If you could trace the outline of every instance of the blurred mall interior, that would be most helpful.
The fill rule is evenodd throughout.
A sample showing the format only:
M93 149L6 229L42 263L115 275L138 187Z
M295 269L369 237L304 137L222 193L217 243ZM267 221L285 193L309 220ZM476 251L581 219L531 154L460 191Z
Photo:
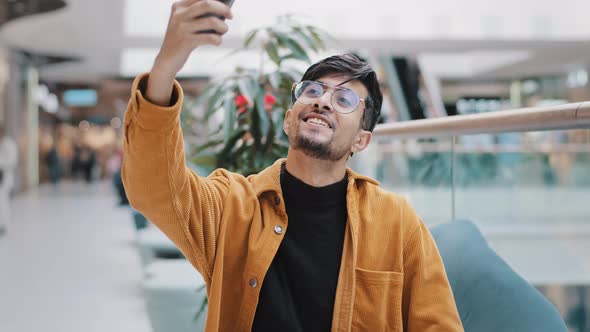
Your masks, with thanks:
M519 287L506 286L507 277L486 281L498 296L518 299L522 302L479 299L488 315L502 320L502 312L516 312L520 321L542 321L543 310L535 311L535 301L551 304L571 332L590 332L590 20L590 2L585 0L411 1L371 0L360 2L299 0L295 2L237 0L233 7L234 18L221 46L196 49L178 77L186 96L182 120L190 166L203 175L231 157L199 154L218 133L243 125L259 102L249 103L246 88L236 83L245 100L231 97L215 107L211 87L225 78L247 72L270 78L264 87L264 115L271 125L279 123L288 92L280 89L286 76L298 82L298 70L328 55L351 52L369 62L377 71L385 101L371 147L350 160L350 167L379 181L382 187L405 196L430 228L467 219L477 226L491 252L506 263L515 280L525 280ZM0 224L0 332L50 331L202 331L206 307L203 281L177 249L148 221L128 204L120 179L124 118L134 77L151 69L165 32L173 0L0 0L0 126L6 131L0 149L2 191L10 203L0 205L7 222ZM478 268L466 261L458 274ZM292 30L291 19L307 28ZM248 34L254 29L268 32L266 36ZM508 318L504 331L514 331ZM239 171L239 160L228 165ZM450 281L454 291L463 286ZM261 166L271 157L262 156Z

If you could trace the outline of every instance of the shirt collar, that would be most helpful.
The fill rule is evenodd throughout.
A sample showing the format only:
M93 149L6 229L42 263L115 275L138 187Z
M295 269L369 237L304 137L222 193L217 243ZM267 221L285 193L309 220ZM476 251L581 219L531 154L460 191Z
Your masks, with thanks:
M282 158L277 160L274 164L268 167L259 173L248 177L253 186L257 196L258 197L266 192L272 192L282 194L280 183L280 177L281 171L286 162L286 158ZM369 177L357 173L348 167L346 172L348 177L349 187L353 183L360 182L368 182L375 185L379 185L379 182Z

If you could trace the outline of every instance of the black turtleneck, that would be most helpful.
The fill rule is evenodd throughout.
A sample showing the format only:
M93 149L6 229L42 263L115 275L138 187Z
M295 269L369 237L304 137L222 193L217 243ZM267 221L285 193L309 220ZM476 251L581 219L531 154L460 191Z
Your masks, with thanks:
M347 219L346 198L347 181L346 177L339 182L323 187L313 187L308 185L291 175L284 169L280 179L288 217L288 226L282 242L265 277L260 294L252 331L278 331L287 332L330 331L336 290L344 240L345 227Z

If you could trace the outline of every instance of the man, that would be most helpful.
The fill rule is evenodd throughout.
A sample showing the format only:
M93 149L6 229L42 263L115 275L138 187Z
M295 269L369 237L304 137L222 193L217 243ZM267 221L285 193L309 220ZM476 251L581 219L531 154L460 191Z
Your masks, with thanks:
M18 160L18 153L16 144L12 138L8 136L3 124L0 124L0 235L4 234L7 230L10 219L10 193L14 186L15 176L14 172L15 172Z
M179 120L183 95L181 87L174 79L193 49L206 44L220 45L222 36L228 29L223 20L215 16L202 17L208 13L227 18L232 18L229 8L217 1L185 0L174 4L164 41L150 74L138 77L133 86L131 99L125 120L123 179L130 202L173 240L206 281L209 302L206 331L461 331L462 327L440 256L427 228L407 203L400 197L380 189L375 181L347 169L346 162L350 155L366 149L379 113L382 99L374 71L356 57L348 55L331 57L313 65L293 88L293 107L286 112L284 127L290 142L288 156L260 173L247 178L221 169L204 178L187 169ZM213 29L218 33L194 33Z

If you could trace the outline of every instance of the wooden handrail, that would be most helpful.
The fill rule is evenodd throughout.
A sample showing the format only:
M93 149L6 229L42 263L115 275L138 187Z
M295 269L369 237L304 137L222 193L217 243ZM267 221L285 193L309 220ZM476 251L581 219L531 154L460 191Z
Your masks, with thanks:
M539 131L584 128L590 128L590 102L584 102L544 107L525 108L476 114L460 115L449 117L380 124L374 129L374 135L381 136L392 136L396 138L419 138L442 137L476 134Z

